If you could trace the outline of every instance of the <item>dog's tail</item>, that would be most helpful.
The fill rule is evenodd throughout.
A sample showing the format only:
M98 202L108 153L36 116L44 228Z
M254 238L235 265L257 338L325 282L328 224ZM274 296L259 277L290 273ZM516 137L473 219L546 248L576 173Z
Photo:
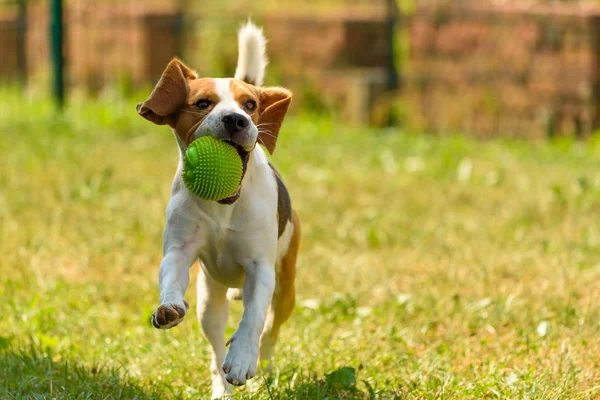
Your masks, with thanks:
M238 34L239 47L238 62L234 78L239 79L256 86L262 86L264 77L265 68L268 62L266 55L266 40L261 29L256 26L249 20L240 30Z

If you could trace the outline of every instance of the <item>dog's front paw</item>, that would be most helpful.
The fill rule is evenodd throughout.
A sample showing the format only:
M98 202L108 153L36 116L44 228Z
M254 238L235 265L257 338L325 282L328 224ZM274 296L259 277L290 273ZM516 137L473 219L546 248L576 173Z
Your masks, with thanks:
M153 314L152 317L152 324L155 328L160 329L169 329L181 323L188 309L189 309L189 305L187 301L183 300L183 306L174 303L168 304L161 304Z
M234 385L240 386L245 384L247 379L254 377L256 373L256 366L258 354L258 340L253 340L250 336L240 332L238 329L232 336L228 342L230 347L222 366L225 375L225 379L230 383Z

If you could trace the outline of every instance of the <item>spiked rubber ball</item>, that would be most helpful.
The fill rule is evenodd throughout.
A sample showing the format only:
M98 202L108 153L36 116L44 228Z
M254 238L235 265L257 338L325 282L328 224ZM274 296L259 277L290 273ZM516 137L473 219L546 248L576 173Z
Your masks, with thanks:
M182 179L188 189L202 199L212 201L218 201L231 196L237 191L242 178L243 167L241 158L235 148L227 143L209 136L205 136L197 139L189 145L185 153Z

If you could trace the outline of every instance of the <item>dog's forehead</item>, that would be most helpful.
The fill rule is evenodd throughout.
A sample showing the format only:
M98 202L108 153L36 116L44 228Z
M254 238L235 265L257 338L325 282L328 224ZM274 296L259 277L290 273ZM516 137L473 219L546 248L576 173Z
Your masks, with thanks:
M211 99L209 100L217 101L219 96L217 92L217 86L214 78L200 78L198 79L194 79L189 81L189 86L188 99L192 102L202 98Z
M253 85L238 79L229 79L229 89L235 98L243 97L243 96L255 98L259 97L259 89Z
M200 78L189 81L189 87L188 100L192 103L202 98L208 99L216 103L231 101L239 101L245 99L252 98L257 99L259 96L259 91L256 87L241 80L230 78Z
M219 78L215 79L216 91L221 101L238 101L245 100L249 98L257 98L259 93L258 89L252 85L240 80L232 78Z

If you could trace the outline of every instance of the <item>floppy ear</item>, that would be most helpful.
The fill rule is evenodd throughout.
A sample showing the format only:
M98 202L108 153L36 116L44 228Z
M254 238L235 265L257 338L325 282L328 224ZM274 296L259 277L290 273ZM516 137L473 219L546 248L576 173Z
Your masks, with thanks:
M291 101L292 96L291 92L286 89L278 87L267 87L260 89L259 116L258 120L259 128L259 135L260 141L271 154L275 151L278 134Z
M188 87L187 81L193 79L197 78L196 74L192 71L179 60L175 58L169 63L151 94L145 102L137 104L137 110L138 114L156 124L161 125L168 124L173 128L175 124L173 114L180 109L187 99Z

